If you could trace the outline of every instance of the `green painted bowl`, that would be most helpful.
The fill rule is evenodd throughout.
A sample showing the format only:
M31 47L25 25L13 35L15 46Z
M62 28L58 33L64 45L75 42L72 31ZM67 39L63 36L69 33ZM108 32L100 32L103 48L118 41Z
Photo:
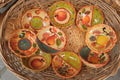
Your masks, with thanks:
M78 74L81 69L82 64L79 56L73 52L65 51L59 53L53 58L52 65L54 72L55 70L56 75L57 75L62 78L71 78Z
M51 22L54 26L60 27L65 28L63 27L68 27L74 24L76 13L75 9L74 9L73 5L68 2L62 1L60 1L55 3L50 7L49 12L49 14Z

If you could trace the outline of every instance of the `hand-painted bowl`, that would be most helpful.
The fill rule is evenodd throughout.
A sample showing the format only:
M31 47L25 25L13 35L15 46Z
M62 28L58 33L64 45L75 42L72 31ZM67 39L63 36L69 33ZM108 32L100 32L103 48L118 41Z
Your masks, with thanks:
M53 54L58 52L64 49L66 42L66 37L63 31L53 26L48 26L50 27L45 27L40 30L39 31L37 35L38 39L37 37L37 41L39 48L45 52Z
M15 31L14 31L10 37L9 42L8 40L8 45L11 51L17 55L17 56L22 57L28 57L32 55L36 52L38 48L36 42L36 36L32 31L24 29L19 29Z
M34 55L28 58L22 58L22 62L23 66L27 68L32 71L36 72L41 71L46 69L50 66L52 58L51 59L51 55L41 51L39 48Z
M55 56L54 57L52 63L53 70L55 71L56 75L57 75L62 78L71 78L75 76L80 72L82 64L79 56L76 54L72 52L66 51L62 52L61 52Z
M76 12L72 4L69 3L64 1L60 1L55 3L50 7L49 11L49 15L51 20L51 22L54 26L61 27L66 27L70 26L74 23L76 14Z
M95 6L85 6L83 7L78 11L77 16L76 22L77 26L81 29L79 30L86 31L87 31L87 29L92 27L94 25L98 24L102 24L104 21L104 16L102 11L99 7Z
M48 15L45 11L38 8L39 9L31 9L25 12L22 17L21 23L23 28L28 29L30 29L36 33L38 32L36 31L42 28L43 27L51 25L50 24L50 20Z
M88 47L93 51L97 53L102 53L110 51L115 45L115 44L117 41L117 37L115 32L110 26L103 24L99 24L92 27L92 28L87 31L86 35L86 39L85 40Z
M110 59L108 54L106 53L96 54L96 53L91 51L86 45L85 47L84 47L81 49L79 54L80 56L81 61L86 65L93 68L99 68L104 66L108 63Z

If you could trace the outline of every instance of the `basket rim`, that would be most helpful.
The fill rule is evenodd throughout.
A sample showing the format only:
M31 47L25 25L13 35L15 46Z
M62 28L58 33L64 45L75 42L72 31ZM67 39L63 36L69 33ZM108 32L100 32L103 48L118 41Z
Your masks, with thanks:
M1 6L0 7L1 8L5 6L7 4L13 0L9 0L6 2L0 3Z
M7 69L15 75L18 76L16 77L20 79L20 80L24 79L25 80L30 80L26 78L28 77L25 77L21 75L14 71L16 70L12 69L13 68L9 66L8 63L2 54L2 50L1 47L2 47L0 43L0 56ZM0 38L2 34L2 31L3 27L2 27L5 23L7 19L8 15L11 11L12 10L17 6L15 5L17 5L22 2L24 2L24 0L20 0L16 2L6 13L6 14L3 19L0 26ZM118 71L120 68L120 63L119 61L118 66L114 71L111 72L113 73L108 74L110 75L105 76L103 80L105 80L110 77L116 75ZM119 14L118 17L120 18ZM1 38L0 41L1 43ZM101 0L99 0L99 1L100 1ZM117 13L117 12L116 11L116 13ZM100 79L99 78L99 80L100 80Z

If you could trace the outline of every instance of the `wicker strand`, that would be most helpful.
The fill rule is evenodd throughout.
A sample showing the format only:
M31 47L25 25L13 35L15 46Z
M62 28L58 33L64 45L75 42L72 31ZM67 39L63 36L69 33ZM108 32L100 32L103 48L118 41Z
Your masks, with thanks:
M48 12L49 8L53 3L57 1L57 0L19 0L7 13L3 21L1 26L0 37L0 41L1 45L0 46L0 50L2 54L4 61L11 70L12 72L16 73L16 75L24 79L35 80L62 80L62 79L55 75L55 74L51 67L50 67L47 69L38 73L33 72L29 70L22 66L20 62L20 58L14 55L9 49L7 43L8 37L5 36L9 36L14 29L22 28L20 22L22 14L26 13L24 12L32 8L36 8L38 7L43 9ZM77 12L82 6L87 5L96 5L100 7L103 11L105 16L105 23L113 27L118 35L118 41L116 45L109 53L111 60L106 66L98 69L91 68L84 65L83 66L81 71L79 74L72 78L66 80L101 80L105 79L110 76L115 74L119 68L120 62L119 63L120 59L120 38L120 17L117 13L116 10L106 3L104 2L106 1L98 0L66 0L64 1L68 1L73 4ZM66 50L70 50L75 52L78 53L79 49L83 46L85 46L80 43L84 43L84 39L83 37L82 42L78 39L82 37L80 36L85 34L79 31L75 31L77 30L77 27L75 26L70 26L72 27L62 30L67 34L65 35L69 35L71 38L68 37L69 43L75 42L72 44L73 45L69 44L66 46ZM75 46L79 46L75 49L74 48ZM72 32L73 34L70 33ZM71 36L74 35L73 37ZM58 0L59 1L61 0ZM76 28L73 28L74 27Z

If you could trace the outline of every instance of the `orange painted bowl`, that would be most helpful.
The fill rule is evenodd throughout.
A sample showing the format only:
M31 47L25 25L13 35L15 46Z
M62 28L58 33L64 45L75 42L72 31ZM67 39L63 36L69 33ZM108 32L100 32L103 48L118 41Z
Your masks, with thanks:
M60 51L64 50L64 48L66 44L66 37L63 31L53 26L48 26L50 27L45 27L40 30L39 31L37 35L37 41L39 48L45 52L52 54L54 54Z
M55 71L56 75L57 75L62 78L71 78L75 76L80 72L82 65L81 61L79 56L73 52L66 51L62 51L64 52L61 52L54 57L52 63L53 70Z
M36 36L32 31L24 29L17 29L19 30L15 30L11 35L8 42L9 49L15 54L19 57L28 57L32 55L37 51L38 47L37 46L36 39L37 37Z
M85 31L89 30L87 29L90 28L94 25L98 24L102 24L104 21L104 15L101 9L97 6L89 5L91 6L84 6L78 11L77 15L76 24L78 27L79 29L80 27L80 30Z
M37 33L37 30L41 29L43 27L49 26L50 24L50 20L48 15L44 10L37 8L35 9L30 9L25 12L22 17L21 21L22 27L26 29L30 29L36 33Z
M57 2L52 5L51 6L49 10L49 14L51 22L54 26L60 27L64 27L62 28L67 27L73 25L75 20L76 13L75 9L72 4L71 4L68 2L62 1L58 1L60 2Z
M99 24L97 25L96 25L89 29L86 34L86 38L85 41L88 47L93 51L97 53L101 53L108 52L114 47L117 41L117 36L115 32L112 28L112 27L109 26L105 24Z
M51 55L44 52L39 49L38 49L34 55L30 57L26 58L22 58L22 62L21 60L23 67L25 67L30 70L34 72L38 72L46 69L50 66L52 58Z

